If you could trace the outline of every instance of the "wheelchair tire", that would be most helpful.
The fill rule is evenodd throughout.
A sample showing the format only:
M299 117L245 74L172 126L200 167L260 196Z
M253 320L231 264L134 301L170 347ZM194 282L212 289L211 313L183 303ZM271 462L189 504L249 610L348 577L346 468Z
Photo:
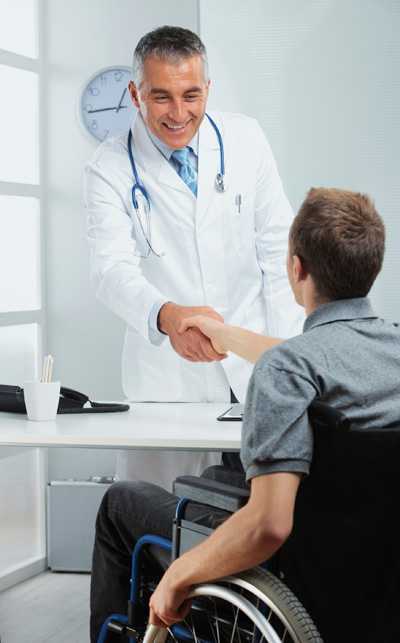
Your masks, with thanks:
M222 579L213 583L199 586L195 590L191 611L183 623L171 628L169 641L180 642L191 640L196 643L200 641L212 643L259 643L264 640L268 643L323 643L314 623L294 594L278 579L272 574L260 568L255 568L240 574Z
M324 643L311 617L300 602L289 588L273 574L261 568L257 567L243 572L232 577L227 578L226 582L231 586L245 590L246 594L250 594L259 600L273 612L275 619L279 619L287 631L284 639L286 643Z

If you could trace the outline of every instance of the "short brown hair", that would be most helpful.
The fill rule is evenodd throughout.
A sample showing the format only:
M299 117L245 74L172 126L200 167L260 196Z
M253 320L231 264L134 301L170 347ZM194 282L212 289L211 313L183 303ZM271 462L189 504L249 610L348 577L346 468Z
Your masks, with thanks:
M289 237L291 254L299 256L305 268L312 276L319 296L324 299L332 300L362 297L366 296L382 266L385 247L385 230L383 222L372 201L367 195L350 191L330 188L312 188L309 192L292 224Z

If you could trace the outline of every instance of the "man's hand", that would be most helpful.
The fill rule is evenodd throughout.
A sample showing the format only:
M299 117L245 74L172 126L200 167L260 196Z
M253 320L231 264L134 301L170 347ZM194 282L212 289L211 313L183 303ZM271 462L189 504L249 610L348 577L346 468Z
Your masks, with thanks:
M218 319L203 315L204 314L199 314L192 317L187 318L182 321L178 332L183 333L188 331L188 329L199 329L203 334L209 338L215 351L219 354L226 354L227 350L223 343L223 337L225 326L222 319Z
M190 611L191 601L187 600L191 588L177 589L173 582L174 574L170 568L164 575L152 596L149 603L150 609L149 622L160 627L168 627L175 623L183 620Z
M161 331L168 335L172 346L177 353L186 359L193 362L205 362L220 361L227 356L215 350L209 339L196 327L188 328L182 331L181 326L184 319L200 315L223 323L223 318L215 310L210 307L205 306L191 307L182 306L169 302L161 307L158 318L158 324Z

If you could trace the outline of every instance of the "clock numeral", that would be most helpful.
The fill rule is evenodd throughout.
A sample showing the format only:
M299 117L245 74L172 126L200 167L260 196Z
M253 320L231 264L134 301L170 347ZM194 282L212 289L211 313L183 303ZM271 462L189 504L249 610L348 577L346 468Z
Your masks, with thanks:
M127 128L130 112L130 105L128 89L127 85L131 77L130 69L120 68L116 66L101 70L89 80L81 95L80 104L80 118L84 127L96 140L103 140L121 129Z

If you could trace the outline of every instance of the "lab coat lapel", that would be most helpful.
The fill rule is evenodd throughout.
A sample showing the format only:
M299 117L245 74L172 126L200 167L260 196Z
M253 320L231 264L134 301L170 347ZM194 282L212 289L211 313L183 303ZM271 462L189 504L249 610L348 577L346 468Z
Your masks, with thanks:
M195 198L189 188L182 180L176 171L156 147L150 138L142 118L139 113L135 119L132 129L133 138L137 152L135 159L138 164L143 167L144 171L150 175L157 182L165 185L180 192L191 195L193 199Z
M220 167L220 157L218 141L215 131L205 115L199 133L199 144L198 185L196 218L198 222L206 213L214 199L221 195L216 192L215 187L215 179Z

